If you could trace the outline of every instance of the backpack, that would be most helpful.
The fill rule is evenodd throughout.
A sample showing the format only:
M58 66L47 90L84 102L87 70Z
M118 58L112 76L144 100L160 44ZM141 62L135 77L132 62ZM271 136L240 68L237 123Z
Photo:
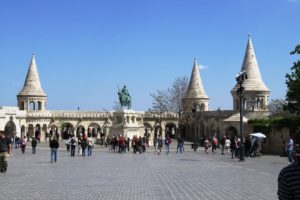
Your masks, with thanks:
M73 145L76 145L76 143L75 139L71 139L71 143L70 141L71 145L75 146Z

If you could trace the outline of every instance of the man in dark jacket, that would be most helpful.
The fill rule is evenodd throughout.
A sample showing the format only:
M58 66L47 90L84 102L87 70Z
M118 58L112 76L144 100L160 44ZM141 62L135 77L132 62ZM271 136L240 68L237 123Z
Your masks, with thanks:
M59 143L57 139L56 138L55 136L50 142L49 147L50 145L51 151L51 164L54 160L55 163L57 160L57 150L59 147Z
M0 131L0 173L5 173L7 170L8 164L8 157L11 153L11 139L5 136L4 132L2 131Z
M300 148L299 148L297 149L296 150L295 155L294 155L296 159L294 163L289 165L281 170L278 177L278 189L277 193L280 200L295 200L300 199Z
M32 153L35 154L36 153L37 139L34 137L33 137L31 142L32 148Z

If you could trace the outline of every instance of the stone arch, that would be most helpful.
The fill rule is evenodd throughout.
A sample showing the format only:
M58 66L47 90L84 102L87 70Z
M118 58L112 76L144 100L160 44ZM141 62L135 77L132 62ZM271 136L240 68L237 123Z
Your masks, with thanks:
M98 134L100 134L101 128L101 126L99 124L95 123L91 123L88 127L88 137L97 137Z
M29 102L29 109L30 111L34 111L36 106L34 101L33 100Z
M10 138L14 138L16 135L16 126L14 122L12 121L14 120L11 120L7 122L4 129L5 131L5 135L9 137Z
M177 130L176 129L176 124L172 122L168 122L166 125L166 134L168 134L170 138L175 138Z
M41 134L41 125L40 124L36 124L35 128L34 137L38 140L40 140Z
M154 126L154 135L158 136L158 135L162 136L162 126L158 123L157 122Z
M26 134L27 138L30 138L34 136L34 125L33 124L29 124L28 126L28 130Z
M76 132L76 137L81 137L85 132L85 127L83 125L79 125L78 127L77 125Z
M40 110L38 111L42 110L42 103L43 102L39 101L37 103L37 110Z
M236 128L232 126L228 126L230 127L226 128L225 135L226 137L231 138L235 136L238 136L238 133Z
M59 139L58 126L54 124L53 124L51 125L50 126L49 137L52 138L55 136L58 140Z
M74 128L72 124L68 122L65 123L61 126L62 130L62 139L69 139L74 133Z

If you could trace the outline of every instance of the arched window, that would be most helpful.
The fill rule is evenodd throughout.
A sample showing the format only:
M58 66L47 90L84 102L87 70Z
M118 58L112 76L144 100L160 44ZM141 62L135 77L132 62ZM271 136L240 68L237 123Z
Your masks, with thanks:
M38 101L38 110L42 110L42 102Z
M29 107L30 112L31 111L35 110L35 102L31 101L30 100Z

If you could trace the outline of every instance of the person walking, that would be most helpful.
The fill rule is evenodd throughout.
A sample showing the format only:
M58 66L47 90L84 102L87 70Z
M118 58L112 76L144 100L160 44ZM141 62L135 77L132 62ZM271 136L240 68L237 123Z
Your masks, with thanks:
M35 154L36 152L37 141L35 137L33 137L31 143L32 149L32 153Z
M177 142L178 142L177 145L177 154L179 149L180 153L184 152L183 151L182 147L183 143L182 145L183 141L182 139L179 135Z
M231 158L234 159L236 148L237 150L237 146L236 137L232 137L230 141L230 146L231 154Z
M208 149L210 145L209 139L206 137L205 141L204 139L204 146L206 155L208 153Z
M300 199L300 148L296 148L295 157L295 161L294 163L283 168L280 172L278 178L278 188L277 193L279 200L296 200Z
M50 142L49 145L51 149L51 164L54 160L55 163L57 160L57 150L59 147L59 143L57 139L56 138L55 136Z
M21 141L21 150L24 155L26 147L27 141L27 140L26 136L24 136Z
M225 150L223 151L228 152L229 152L230 147L231 143L230 139L226 137L225 142L225 148L224 146Z
M215 135L214 137L213 135L212 144L212 153L215 153L218 145L218 140Z
M171 142L171 138L167 135L166 136L165 142L166 150L166 155L170 154L169 153L169 150Z
M81 142L82 156L85 157L85 153L87 145L87 140L83 138L81 141Z
M293 149L293 138L292 140L291 136L289 136L288 143L287 142L287 147L288 159L289 163L292 163L293 161L292 155Z
M224 134L220 141L221 154L224 155L224 151L226 138Z
M92 156L92 150L94 146L94 142L92 138L93 137L89 137L87 140L88 148L88 156Z
M160 155L162 150L163 145L163 141L161 135L159 135L157 139L157 145L158 151L158 155Z
M77 143L78 145L78 155L82 155L81 145L82 139L79 135Z
M9 155L11 155L11 148L12 143L10 138L6 137L6 134L5 136L4 131L0 131L0 173L6 173L8 165L8 159Z
M71 152L71 156L74 157L75 155L76 144L76 140L74 136L73 136L70 141Z

